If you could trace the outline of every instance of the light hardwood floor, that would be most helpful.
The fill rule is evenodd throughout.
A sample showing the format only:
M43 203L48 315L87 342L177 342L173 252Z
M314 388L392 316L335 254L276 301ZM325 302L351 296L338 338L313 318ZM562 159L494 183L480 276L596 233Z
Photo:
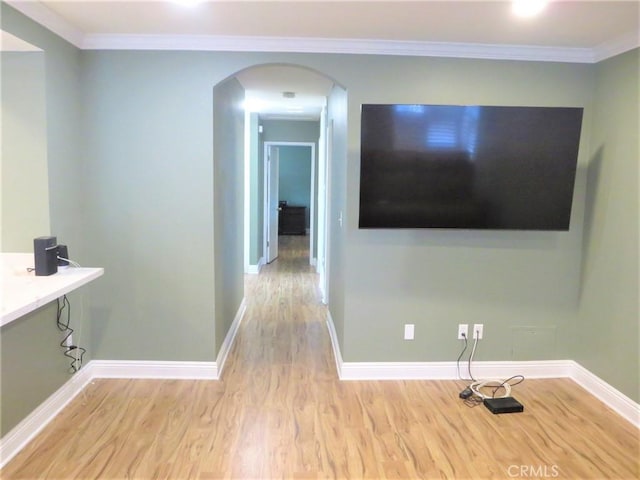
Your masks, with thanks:
M639 477L639 431L569 380L528 380L514 388L514 394L526 407L522 414L493 415L483 407L469 408L457 398L463 383L452 381L397 381L339 382L325 324L325 310L318 300L316 277L308 265L307 238L283 237L280 258L257 275L246 278L247 312L220 381L157 380L95 380L0 473L1 479L223 479L303 479L560 478L583 479L634 479Z

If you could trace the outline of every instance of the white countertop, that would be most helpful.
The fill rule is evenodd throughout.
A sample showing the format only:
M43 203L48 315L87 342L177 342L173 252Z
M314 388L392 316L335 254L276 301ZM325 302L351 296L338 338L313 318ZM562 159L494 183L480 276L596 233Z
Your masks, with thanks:
M49 276L35 276L35 272L28 272L26 268L34 266L34 258L33 253L0 253L0 303L1 315L0 326L3 326L103 275L104 268L77 268L72 266L60 268L57 273Z

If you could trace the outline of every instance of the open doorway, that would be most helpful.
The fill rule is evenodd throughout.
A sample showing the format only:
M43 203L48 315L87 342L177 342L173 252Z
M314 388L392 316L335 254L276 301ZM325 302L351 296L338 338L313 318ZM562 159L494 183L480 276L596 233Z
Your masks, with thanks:
M315 267L317 258L316 240L317 218L316 212L319 199L317 195L316 142L290 142L264 141L263 163L265 183L264 188L264 214L267 219L264 223L264 235L265 242L263 249L266 253L266 263L270 263L278 257L279 237L283 235L299 235L307 237L310 264Z
M244 231L245 273L256 274L260 272L261 267L277 256L277 251L269 251L269 247L277 247L277 237L272 234L277 228L276 213L270 217L269 209L277 210L280 201L291 202L287 199L268 195L268 173L265 144L271 142L282 144L313 144L312 159L312 172L310 200L305 212L309 246L309 262L317 269L323 301L328 302L328 281L330 240L330 220L333 216L330 209L331 187L330 171L331 141L327 137L333 117L344 119L338 123L346 129L346 91L332 79L312 69L295 65L267 64L248 68L237 73L235 77L245 90L245 146Z

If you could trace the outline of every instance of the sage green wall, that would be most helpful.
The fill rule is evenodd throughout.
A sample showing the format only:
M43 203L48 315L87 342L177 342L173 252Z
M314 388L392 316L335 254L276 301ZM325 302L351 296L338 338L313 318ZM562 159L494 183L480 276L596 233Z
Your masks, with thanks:
M219 351L244 297L244 241L244 129L245 114L243 106L245 94L242 86L234 77L215 86L213 93L213 171L214 243L210 247L214 253L215 317L215 354Z
M84 192L81 142L82 138L81 127L80 79L81 71L79 50L13 9L4 2L0 2L0 22L2 29L28 42L44 51L44 95L46 107L46 156L48 171L48 209L51 233L68 245L71 257L85 266L98 265L85 255ZM54 308L50 305L2 328L2 360L0 364L0 375L2 379L2 435L70 378L59 347L60 338L51 315ZM91 323L91 284L68 296L74 306L71 320L73 328L82 334L74 338L81 346L89 348L84 361L91 360L92 351L89 345ZM84 311L82 317L77 314Z
M155 52L84 52L83 94L85 109L85 143L86 233L91 257L95 264L105 267L105 276L95 287L92 346L98 359L215 361L217 337L214 279L224 268L224 263L214 266L214 243L225 232L219 231L214 241L214 208L213 87L225 77L212 75L203 57L187 54ZM224 110L226 100L223 92L219 96ZM214 194L224 201L227 197L220 191ZM221 169L225 160L217 157ZM218 156L229 152L217 150Z
M4 252L31 252L33 248L33 238L50 234L48 168L47 164L46 141L45 68L43 52L0 52L0 60L2 113L1 154L0 172L1 180L1 227L0 250Z
M593 134L591 138L591 155L588 173L581 297L580 308L575 331L577 337L571 357L637 402L640 401L640 350L638 297L640 292L639 281L639 170L640 49L601 62L596 66Z
M70 150L71 174L81 187L52 191L52 228L62 218L53 214L54 206L80 199L86 209L85 222L74 227L85 233L89 263L106 266L107 275L95 286L91 313L95 332L92 345L99 359L213 360L227 321L219 328L214 317L214 273L213 86L243 68L266 63L297 64L323 72L348 88L348 105L345 92L333 91L327 108L334 127L329 220L331 242L329 304L345 361L455 360L460 346L455 337L457 323L485 323L485 336L477 353L477 359L503 360L576 358L636 399L632 384L621 380L607 357L572 344L576 326L585 321L585 344L590 345L605 312L617 318L615 332L622 330L635 307L627 291L598 293L610 273L606 264L627 241L614 239L615 231L600 232L623 220L609 216L610 200L586 198L593 213L584 236L589 248L581 276L584 209L588 167L597 150L593 142L603 138L607 143L601 179L594 184L591 166L589 185L613 200L618 209L628 197L603 186L620 176L618 164L628 157L612 152L615 122L603 119L596 125L593 98L599 111L610 112L609 104L618 101L622 83L615 63L596 65L364 55L262 53L82 51L85 165L78 169L77 101L73 87L78 85L74 52L59 56L57 66L69 63L71 83L55 101L70 107L69 123L59 111L55 121L60 134L48 153ZM360 104L365 103L414 103L576 106L586 107L571 228L569 232L358 231ZM402 340L403 323L416 324L416 340L409 342ZM225 197L215 210L230 205L235 209L235 196ZM631 114L617 107L612 119L627 119ZM613 350L618 338L614 335L599 348ZM595 307L603 299L611 302L606 310ZM619 278L625 280L634 273L625 270ZM52 83L47 79L47 102ZM592 124L598 129L592 140Z
M569 351L565 340L578 308L585 167L588 162L594 67L587 65L505 61L371 57L352 59L353 67L343 69L340 79L349 90L349 135L346 191L347 195L344 346L343 354L345 361L454 361L460 349L460 342L456 340L457 324L484 323L484 337L475 356L480 360L538 360L567 358ZM428 230L357 230L358 220L360 105L364 103L411 103L570 106L585 107L576 194L569 232L536 232ZM403 327L405 323L415 324L415 341L403 341Z
M300 142L315 143L317 148L317 142L319 138L319 121L304 121L282 120L262 120L263 132L261 139L264 142Z
M328 299L327 305L336 331L338 344L343 356L345 351L345 326L348 320L345 316L346 289L345 278L349 262L345 253L346 247L346 224L343 220L347 207L347 159L348 141L347 136L348 126L348 100L347 91L342 87L334 85L327 100L327 137L329 158L328 167L328 205L327 211L328 247L327 255ZM377 357L376 352L371 352L370 358L373 362Z
M106 275L94 288L92 347L95 359L212 361L238 308L242 293L242 215L235 210L242 204L242 184L235 183L242 164L241 120L232 109L232 98L241 99L240 87L228 91L221 97L226 103L214 99L214 86L247 67L267 63L304 63L304 55L245 53L115 51L84 51L83 56L83 87L85 147L86 232L90 253L94 263L105 267ZM214 113L229 120L221 135L213 120Z
M56 325L57 308L55 301L2 327L0 338L0 359L2 366L1 385L0 437L9 431L44 401L72 376L69 372L70 364L59 344L62 339L61 334Z
M15 10L2 1L0 7L0 18L2 29L28 42L44 51L45 65L46 136L49 190L49 207L51 234L56 235L59 241L67 244L73 259L84 265L89 261L84 255L83 192L81 132L80 76L81 78L80 51L75 47Z

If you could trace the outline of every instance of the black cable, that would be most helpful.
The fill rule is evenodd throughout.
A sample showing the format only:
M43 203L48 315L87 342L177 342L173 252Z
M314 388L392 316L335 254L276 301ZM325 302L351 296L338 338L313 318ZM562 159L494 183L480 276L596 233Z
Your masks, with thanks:
M467 335L463 335L464 342L465 342L463 350L461 352L458 357L456 362L458 378L465 381L468 379L463 379L461 375L460 374L460 361L466 351L468 346L468 342L466 336Z
M82 368L83 358L87 350L76 345L68 345L66 341L70 338L74 331L70 326L71 305L66 295L62 296L62 305L59 297L57 300L57 315L56 322L58 329L66 334L60 343L60 346L65 349L64 354L67 357L71 360L69 372L75 373ZM63 313L66 308L66 319L63 318ZM72 355L73 351L77 355Z
M504 385L508 384L512 387L517 385L521 383L525 380L524 376L520 374L517 374L505 380L500 384L493 389L492 393L492 397L496 398L495 397L496 392L502 388L504 388ZM509 382L514 379L518 379L518 381L514 383L509 383Z

